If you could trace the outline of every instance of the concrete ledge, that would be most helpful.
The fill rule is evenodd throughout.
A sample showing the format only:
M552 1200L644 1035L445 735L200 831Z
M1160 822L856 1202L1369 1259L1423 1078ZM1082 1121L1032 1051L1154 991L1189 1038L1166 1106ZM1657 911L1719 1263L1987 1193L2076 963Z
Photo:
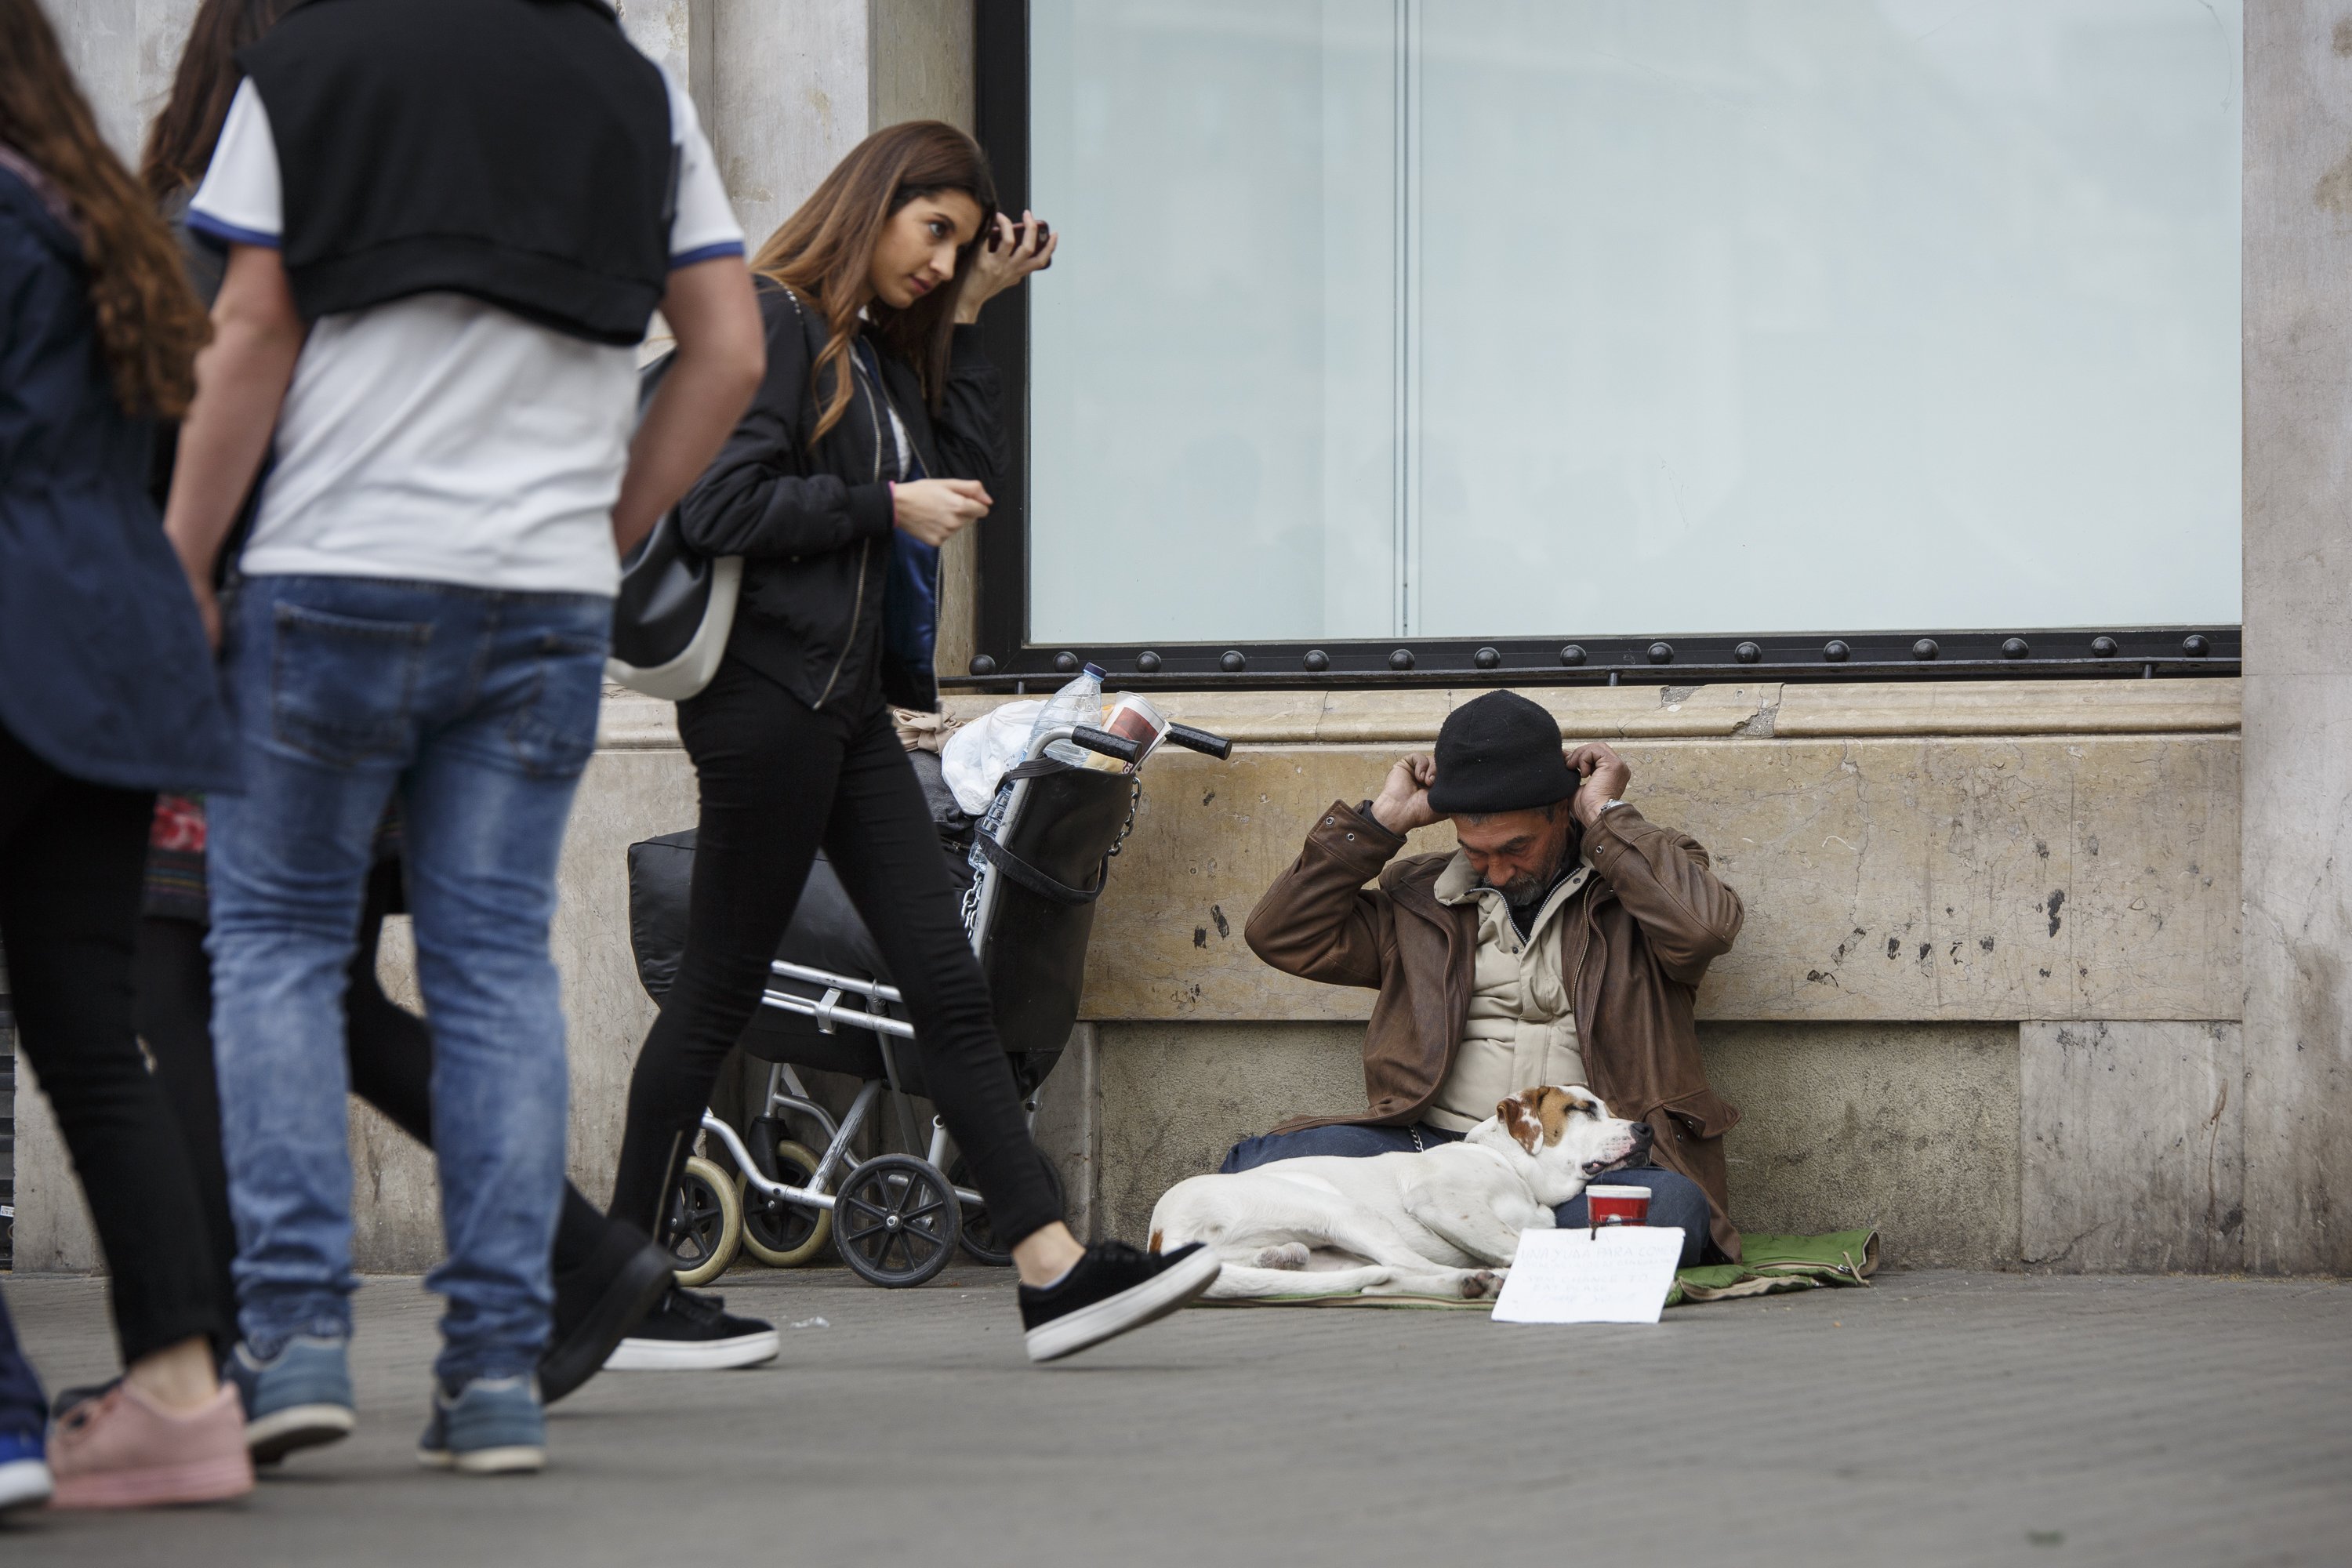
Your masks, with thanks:
M2156 733L2234 733L2240 725L2240 682L2234 679L2095 681L1975 682L1862 685L1788 685L1783 688L1772 733L1782 736L1995 735Z
M2239 681L2232 678L2155 680L2054 680L1527 688L1522 692L1555 712L1570 738L1739 736L2040 735L2109 733L2235 733L2240 724ZM1173 716L1250 744L1428 743L1452 709L1489 689L1153 693L1153 701ZM1015 697L959 695L945 699L950 716L969 720Z
M1645 812L1699 838L1749 905L1747 931L1700 994L1703 1015L1716 1019L2232 1019L2239 1011L2237 680L2213 679L1536 689L1530 694L1559 714L1564 731L1622 742ZM1396 753L1428 744L1462 690L1171 693L1167 709L1242 742L1228 764L1177 752L1154 763L1136 826L1101 907L1085 1016L1097 1019L1333 1020L1367 1016L1370 997L1292 981L1265 969L1238 940L1249 911L1328 802L1371 794ZM672 705L622 693L607 703L602 742L609 751L656 752L677 746ZM947 710L968 720L1007 699L952 698ZM1449 848L1450 828L1417 835L1415 850Z

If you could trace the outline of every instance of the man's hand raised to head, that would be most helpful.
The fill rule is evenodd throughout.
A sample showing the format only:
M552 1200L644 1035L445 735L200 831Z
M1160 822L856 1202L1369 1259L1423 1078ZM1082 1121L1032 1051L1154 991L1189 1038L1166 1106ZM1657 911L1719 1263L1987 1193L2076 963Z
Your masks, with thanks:
M1605 805L1621 797L1631 778L1630 766L1605 742L1589 742L1575 749L1567 755L1569 769L1584 776L1570 806L1579 823L1588 828L1596 821Z
M1390 771L1380 795L1372 802L1371 814L1381 826L1400 837L1439 819L1429 805L1428 792L1435 778L1434 760L1430 753L1413 753L1400 760Z

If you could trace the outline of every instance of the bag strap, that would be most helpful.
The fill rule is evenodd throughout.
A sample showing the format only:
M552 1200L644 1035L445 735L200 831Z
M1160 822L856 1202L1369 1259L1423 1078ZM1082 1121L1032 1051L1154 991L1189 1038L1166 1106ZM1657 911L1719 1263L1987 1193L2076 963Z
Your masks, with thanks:
M1031 864L1017 858L998 840L983 832L975 836L975 844L984 856L1017 885L1040 897L1067 906L1083 906L1097 900L1107 882L1107 859L1098 870L1091 889L1076 889L1055 879Z

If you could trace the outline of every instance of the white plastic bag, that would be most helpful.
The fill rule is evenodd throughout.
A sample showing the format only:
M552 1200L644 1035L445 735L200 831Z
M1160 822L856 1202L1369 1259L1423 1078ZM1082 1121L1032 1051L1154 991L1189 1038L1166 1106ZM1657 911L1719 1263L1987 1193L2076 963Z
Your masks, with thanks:
M975 818L984 814L1003 774L1021 762L1034 722L1045 705L1045 699L1034 699L1003 704L982 718L961 726L948 740L941 752L942 773L962 811Z

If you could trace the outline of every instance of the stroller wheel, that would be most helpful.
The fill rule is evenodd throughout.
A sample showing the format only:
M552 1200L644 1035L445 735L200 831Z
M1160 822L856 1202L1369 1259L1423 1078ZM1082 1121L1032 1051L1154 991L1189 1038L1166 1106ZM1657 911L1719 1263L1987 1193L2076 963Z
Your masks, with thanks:
M699 1157L688 1158L672 1192L662 1240L676 1260L677 1283L695 1288L719 1277L734 1260L742 1241L743 1223L733 1180L712 1162Z
M834 1230L831 1211L802 1207L781 1200L772 1202L749 1188L748 1183L738 1177L737 1188L743 1213L743 1246L757 1260L775 1268L796 1268L809 1263L822 1253ZM765 1175L795 1186L807 1187L818 1166L818 1157L806 1147L788 1140L778 1140Z
M920 1285L938 1275L951 1258L961 1229L959 1203L941 1172L927 1162L905 1154L886 1154L862 1163L841 1184L835 1213L835 1241L845 1263L868 1282L891 1289Z
M966 1254L979 1263L992 1267L1009 1267L1013 1261L1011 1251L997 1240L983 1205L963 1206L961 1245ZM1066 1195L1063 1181L1053 1163L1041 1157L1041 1163L1058 1207L1062 1205ZM973 1186L966 1162L960 1153L950 1170L951 1185L969 1189Z

